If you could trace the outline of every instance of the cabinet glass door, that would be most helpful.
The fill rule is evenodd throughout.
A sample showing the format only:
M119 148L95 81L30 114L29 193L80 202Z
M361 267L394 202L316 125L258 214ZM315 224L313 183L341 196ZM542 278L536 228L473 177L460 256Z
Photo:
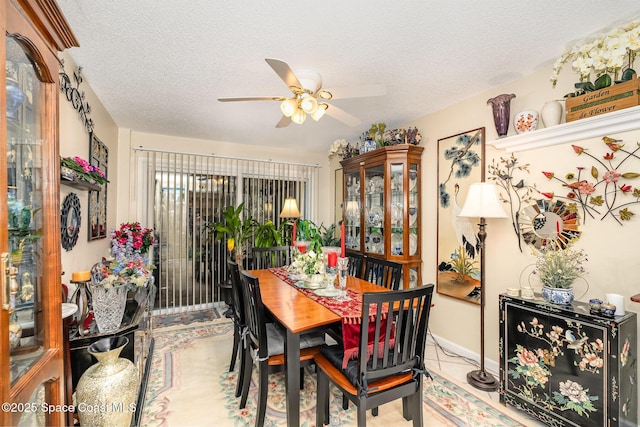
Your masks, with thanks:
M12 385L35 364L44 352L44 326L41 290L42 264L42 249L41 244L43 220L42 213L43 198L42 187L42 130L41 126L43 94L44 86L37 78L32 65L22 48L14 39L8 36L6 43L6 118L7 130L6 151L7 165L8 253L3 256L3 274L7 274L8 284L3 300L3 308L9 312L9 337L3 337L3 343L9 343L10 380Z
M365 181L364 185L365 203L364 209L365 231L365 252L373 254L385 254L384 229L385 220L384 215L384 198L385 194L384 190L384 165L365 168Z
M361 193L360 172L356 171L357 172L345 173L345 196L346 203L344 208L345 228L345 248L360 251L361 247Z
M405 198L404 189L404 163L395 163L390 166L391 173L390 178L391 197L390 202L390 221L391 225L390 250L391 255L398 256L406 254L406 246L404 240L404 230L405 226L404 215Z
M418 168L418 164L410 162L409 167L408 193L409 197L408 214L409 238L408 247L409 255L412 256L418 255L419 249L419 220L420 216L419 209L419 187L418 183L419 179Z

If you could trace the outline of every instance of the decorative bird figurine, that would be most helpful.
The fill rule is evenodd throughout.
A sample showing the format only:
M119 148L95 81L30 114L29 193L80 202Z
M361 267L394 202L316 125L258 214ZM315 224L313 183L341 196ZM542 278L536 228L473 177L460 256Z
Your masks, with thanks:
M452 225L454 229L458 243L463 247L465 251L471 258L475 258L476 254L479 249L479 243L474 228L468 218L460 217L458 216L461 210L460 206L458 205L457 198L460 188L457 182L454 186L454 196L452 206Z
M588 182L586 180L582 180L572 183L568 184L564 184L564 186L568 187L575 190L580 188L581 185L583 185Z
M567 349L572 349L577 353L579 349L581 349L584 343L588 340L588 336L584 336L580 339L576 339L572 332L568 329L565 334L566 339L569 343L567 345Z

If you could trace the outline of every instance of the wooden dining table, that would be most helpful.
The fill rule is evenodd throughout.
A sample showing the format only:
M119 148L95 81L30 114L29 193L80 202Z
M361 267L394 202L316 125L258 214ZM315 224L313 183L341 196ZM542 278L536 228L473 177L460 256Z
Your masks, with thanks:
M268 269L262 270L253 270L248 273L255 275L259 280L261 294L264 306L281 325L286 329L285 350L287 426L294 427L299 427L300 391L300 334L316 331L321 331L329 325L341 322L341 317L318 302L307 296L295 287L287 283ZM383 292L389 290L385 288L355 277L347 276L347 288L357 293L372 292Z

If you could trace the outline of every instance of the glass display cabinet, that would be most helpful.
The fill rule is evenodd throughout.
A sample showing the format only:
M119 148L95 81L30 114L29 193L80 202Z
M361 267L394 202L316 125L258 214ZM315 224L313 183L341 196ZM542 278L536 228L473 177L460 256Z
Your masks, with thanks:
M383 258L403 264L403 288L415 287L421 284L420 223L420 164L423 147L405 144L385 147L343 160L344 192L343 206L345 229L345 246L348 251L361 253L367 256Z
M7 160L0 163L0 185L7 190L0 192L0 240L2 307L0 318L0 332L3 340L0 346L0 391L4 405L0 414L0 425L61 425L68 422L67 414L60 410L47 414L41 410L43 403L60 407L64 402L63 346L61 305L60 222L58 125L58 87L57 78L59 63L55 53L77 44L54 1L27 2L6 0L3 5L2 21L5 47L1 52L5 63L5 89L0 106L3 120L0 129L3 140L2 158Z

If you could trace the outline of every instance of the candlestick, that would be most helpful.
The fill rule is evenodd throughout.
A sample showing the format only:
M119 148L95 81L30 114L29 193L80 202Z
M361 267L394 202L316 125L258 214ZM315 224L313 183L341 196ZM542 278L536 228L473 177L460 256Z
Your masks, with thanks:
M344 258L345 258L345 228L344 221L341 225L341 257Z
M296 227L297 223L294 219L293 225L292 242L292 246L295 246L296 236Z
M328 252L327 257L327 263L329 267L336 267L337 263L337 252L330 251L332 252Z

